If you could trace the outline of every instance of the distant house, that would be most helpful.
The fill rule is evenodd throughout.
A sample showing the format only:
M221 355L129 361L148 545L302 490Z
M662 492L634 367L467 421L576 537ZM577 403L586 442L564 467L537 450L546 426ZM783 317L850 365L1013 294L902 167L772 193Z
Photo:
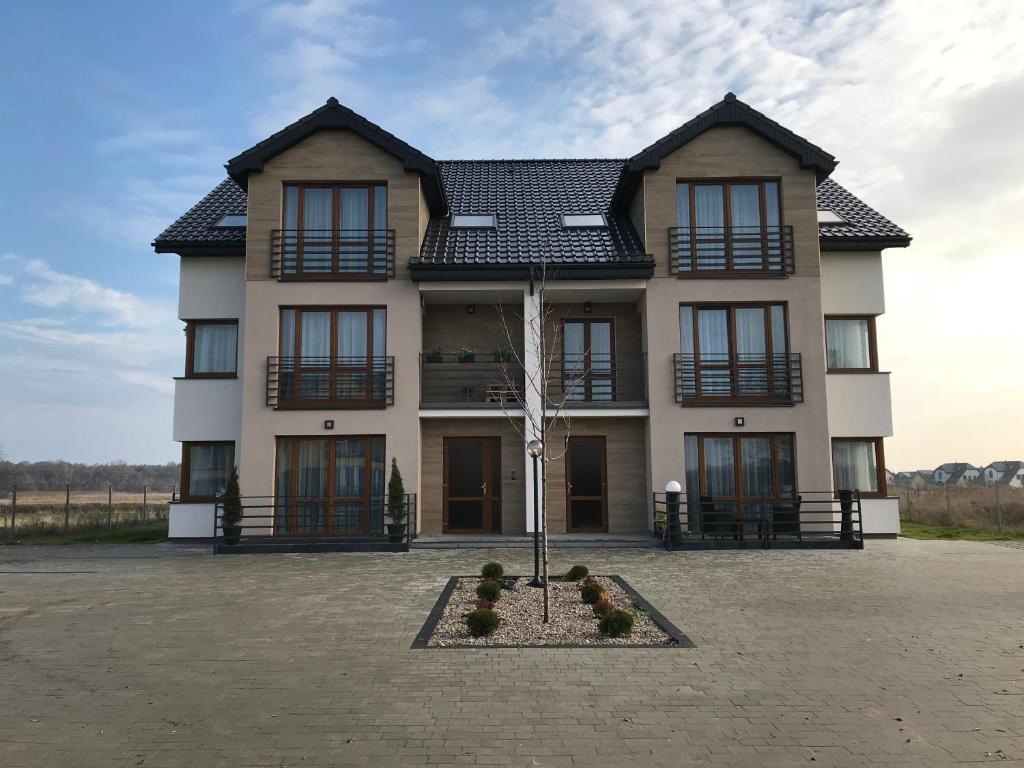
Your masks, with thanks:
M982 469L982 476L985 483L991 485L1004 485L1014 488L1024 487L1024 461L997 461L991 463Z
M981 475L981 470L971 464L962 462L943 463L933 471L934 483L945 485L967 486L979 482Z
M899 487L915 489L919 489L926 486L934 483L934 474L933 470L914 470L912 471L904 471L896 473L894 484Z

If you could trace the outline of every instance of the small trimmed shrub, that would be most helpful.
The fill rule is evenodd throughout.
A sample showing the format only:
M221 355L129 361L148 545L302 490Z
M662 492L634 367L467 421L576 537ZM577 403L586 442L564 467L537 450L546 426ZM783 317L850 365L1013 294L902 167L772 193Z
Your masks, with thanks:
M496 562L489 562L482 567L481 572L482 577L490 579L498 579L502 577L504 572L502 565Z
M566 574L565 577L568 581L579 581L588 576L589 572L588 568L583 565L573 565Z
M494 602L500 598L501 594L500 586L494 581L487 580L481 582L476 589L476 594L479 599Z
M629 635L632 631L635 620L634 616L630 613L619 609L614 609L605 615L600 622L600 628L601 632L610 637L620 637Z
M603 595L592 607L596 616L601 617L605 616L614 609L614 605L608 597L607 595Z
M498 614L493 610L485 608L480 608L467 615L466 622L467 626L471 635L475 637L483 637L493 635L498 628L500 621Z
M598 602L602 597L606 595L605 589L599 584L595 582L589 582L583 584L580 589L582 602L593 605Z

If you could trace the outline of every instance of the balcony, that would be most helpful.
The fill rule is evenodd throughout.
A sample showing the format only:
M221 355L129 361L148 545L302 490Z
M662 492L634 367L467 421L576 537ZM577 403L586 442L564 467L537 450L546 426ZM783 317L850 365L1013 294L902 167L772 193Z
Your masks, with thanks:
M549 403L558 404L564 400L566 408L606 408L643 407L647 405L645 353L598 353L590 352L577 361L567 356L562 362L560 370L549 380L547 393Z
M704 407L742 405L785 406L803 402L802 362L800 353L770 356L760 355L704 356L698 361L694 355L676 353L673 359L675 401L684 406L697 406Z
M279 230L271 232L270 276L279 280L383 280L395 276L395 230Z
M517 363L500 355L485 356L478 354L429 354L420 354L420 378L421 406L428 408L474 408L515 409L520 407L519 398L523 392L524 375Z
M306 409L383 408L394 403L394 357L267 357L266 405L278 409Z
M669 227L670 273L682 278L747 277L786 277L794 271L793 227L789 225L766 227Z

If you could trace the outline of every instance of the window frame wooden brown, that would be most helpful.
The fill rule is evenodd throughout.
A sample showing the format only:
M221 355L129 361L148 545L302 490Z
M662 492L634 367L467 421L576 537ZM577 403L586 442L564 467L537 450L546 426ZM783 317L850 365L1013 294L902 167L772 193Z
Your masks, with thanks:
M858 491L858 495L862 498L888 498L888 491L885 471L884 438L869 436L845 437L831 437L830 452L830 459L832 467L832 474L833 486L837 499L839 490L837 481L833 445L838 442L863 443L873 443L875 447L876 473L877 477L876 482L878 491Z
M282 409L322 409L326 407L353 408L384 408L387 404L387 395L379 399L373 397L372 390L375 375L374 362L378 358L373 355L374 329L373 315L376 310L384 310L384 355L380 356L386 366L383 374L386 378L387 352L388 307L382 304L362 305L280 305L278 309L278 351L284 351L283 311L290 310L294 312L293 359L301 362L301 313L306 312L329 312L331 316L330 323L330 365L326 367L311 367L309 373L329 373L329 392L335 393L339 373L365 372L367 379L367 398L331 398L323 399L279 398L277 408ZM344 366L338 364L338 314L342 312L364 312L367 316L367 351L365 366L348 365ZM303 369L298 362L292 372L299 382ZM285 356L281 355L279 359L284 360Z
M867 314L836 314L830 313L824 315L823 328L825 336L826 366L826 373L851 374L879 373L877 342L876 316ZM828 324L829 320L867 320L868 333L869 366L865 368L836 368L828 367Z
M617 402L616 326L615 317L581 317L571 316L562 318L560 323L561 343L560 368L561 377L560 388L563 398L565 398L566 367L565 330L566 323L581 323L584 328L584 355L582 379L584 384L583 397L577 400L564 399L566 403ZM591 328L593 323L609 323L609 371L595 376L592 369ZM595 379L599 381L610 381L611 397L607 400L593 400L593 390L592 383Z
M190 491L191 480L190 476L191 466L191 458L190 451L193 446L231 446L231 460L228 465L232 470L235 466L235 441L200 440L198 441L182 441L182 454L179 501L189 503L199 502L204 503L217 501L217 495L205 496L192 495Z
M290 187L297 188L296 231L296 270L292 272L281 271L280 280L375 281L388 279L387 267L383 273L374 271L376 242L371 233L375 232L374 223L375 189L382 186L385 190L385 209L390 216L390 190L387 180L366 180L346 181L315 180L311 181L281 181L281 232L287 232L287 192ZM332 189L332 217L331 238L314 241L313 246L331 246L331 268L326 271L308 271L298 268L305 261L298 255L303 253L305 242L303 222L305 190L311 188ZM365 245L367 249L367 271L340 271L341 240L340 233L347 230L341 229L340 189L344 189L367 189L367 237L365 241L345 242L346 246Z
M735 496L730 497L714 496L715 502L724 501L736 504L737 518L741 517L744 503L778 503L786 501L794 501L799 492L797 452L797 436L795 432L778 431L774 432L757 432L735 431L731 432L684 432L684 446L686 437L693 436L697 438L698 459L697 463L698 481L697 498L707 496L704 453L704 438L728 438L733 440L734 479L736 490ZM742 455L741 448L742 438L769 438L771 443L772 463L772 485L775 492L772 497L746 497L743 492ZM789 437L791 441L794 497L790 500L781 495L778 443L778 437ZM694 500L691 494L691 489L687 488L687 495L691 505Z
M740 404L744 403L757 404L777 402L780 398L774 394L775 372L773 361L776 356L786 356L787 376L791 349L789 311L789 301L713 302L679 302L677 320L683 307L689 307L692 311L692 334L695 377L695 392L693 397L688 399L702 402ZM725 309L727 314L729 341L729 360L725 363L703 365L700 360L699 325L698 313L703 309ZM741 363L738 359L735 315L737 309L753 309L763 309L765 314L766 348L766 363ZM700 372L703 367L730 371L730 386L735 381L737 390L735 395L721 396L701 394ZM741 369L766 369L767 390L765 394L748 394L739 392L739 373ZM786 350L781 353L775 352L772 331L771 308L777 306L782 308ZM678 349L682 350L682 339L680 336Z
M210 319L191 319L185 320L186 348L185 373L184 379L238 379L238 334L239 320L235 318L212 318ZM194 370L195 356L194 352L195 338L195 330L197 325L234 325L236 329L235 333L234 370L230 372L198 372Z

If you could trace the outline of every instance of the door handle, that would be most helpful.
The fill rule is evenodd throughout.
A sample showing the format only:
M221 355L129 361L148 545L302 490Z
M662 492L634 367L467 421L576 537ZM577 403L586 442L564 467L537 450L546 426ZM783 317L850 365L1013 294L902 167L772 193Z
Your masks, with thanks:
M481 484L482 494L486 494L487 490L487 483L485 482Z

